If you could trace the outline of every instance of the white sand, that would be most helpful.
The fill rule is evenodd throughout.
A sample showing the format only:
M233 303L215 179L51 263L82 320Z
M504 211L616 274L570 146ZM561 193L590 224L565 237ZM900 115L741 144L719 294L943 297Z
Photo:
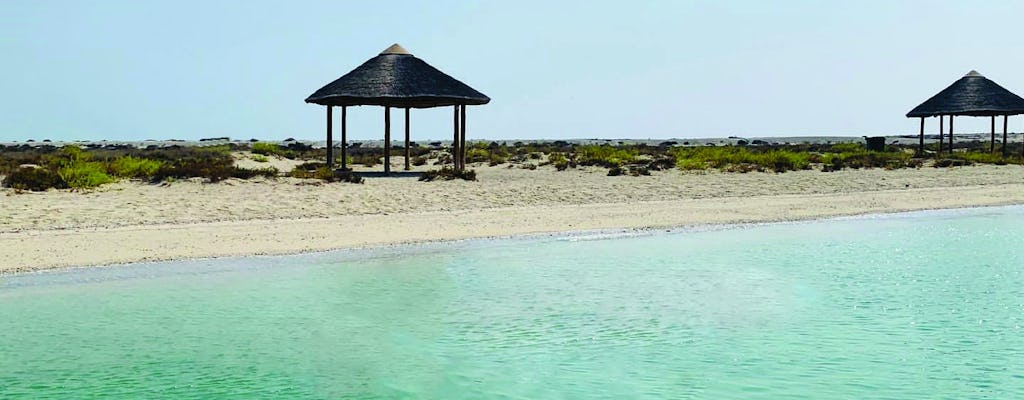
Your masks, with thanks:
M1024 203L1024 168L1017 166L982 166L950 169L852 170L831 173L804 171L781 174L753 173L748 174L659 172L647 177L606 177L602 168L558 172L545 166L534 171L476 166L480 181L421 182L408 178L369 178L365 185L329 184L286 178L274 181L178 182L163 186L127 181L85 193L63 191L17 194L9 190L0 191L0 272L27 271L50 268L186 258L277 254L413 242L594 229L655 228L705 224L782 221L867 213Z

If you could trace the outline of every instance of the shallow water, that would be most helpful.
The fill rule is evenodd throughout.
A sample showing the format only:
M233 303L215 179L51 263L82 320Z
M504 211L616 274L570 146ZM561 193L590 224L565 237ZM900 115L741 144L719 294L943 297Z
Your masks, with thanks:
M529 399L622 398L872 398L877 399L1024 398L1024 207L1009 207L672 232L649 235L492 240L294 256L178 262L0 277L0 398L314 398L512 398Z

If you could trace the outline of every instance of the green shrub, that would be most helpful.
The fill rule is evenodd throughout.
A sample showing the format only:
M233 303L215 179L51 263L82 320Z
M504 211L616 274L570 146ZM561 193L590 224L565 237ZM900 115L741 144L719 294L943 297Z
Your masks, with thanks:
M574 166L566 156L564 153L559 152L555 152L548 155L548 163L552 164L558 171L562 171L566 170L569 166Z
M232 173L232 177L240 179L249 179L258 176L262 176L268 178L277 178L281 172L277 168L273 167L249 169L250 168L245 168L235 167Z
M93 188L103 184L114 182L114 179L106 173L107 169L102 162L86 161L78 161L63 167L59 168L57 172L70 188Z
M67 146L41 159L49 168L41 168L31 172L18 170L25 175L15 178L15 182L21 180L18 184L27 187L40 187L53 184L49 187L92 188L115 180L107 174L107 167L101 162L92 160L92 156L77 146ZM57 182L49 174L55 172L63 183Z
M338 172L329 168L323 163L304 163L294 168L288 175L295 178L306 179L320 179L329 182L335 182L340 181L352 183L363 183L363 178L357 174L351 171Z
M940 159L936 160L933 166L936 168L940 168L959 167L966 166L971 164L971 162L959 159Z
M117 158L110 162L108 166L108 172L116 177L131 178L147 178L156 174L160 167L164 164L162 161L143 158L138 158L128 155L128 156Z
M60 175L53 171L42 167L30 167L28 168L18 168L11 171L9 173L3 181L3 186L19 190L44 191L51 188L59 189L68 188L67 184Z
M214 154L228 156L230 155L233 149L232 145L224 144L223 145L207 146L197 146L193 148L193 152L199 153Z
M326 168L327 166L325 162L314 161L312 162L305 162L294 167L293 170L297 169L302 170L308 171L312 171L316 170L320 168Z
M460 171L452 168L444 167L439 170L432 170L426 171L420 176L419 180L422 181L447 180L461 179L469 181L476 181L476 174L474 170L464 170Z
M628 169L630 176L647 176L651 175L648 168L646 166L638 165L631 165Z
M820 156L820 160L823 165L822 170L826 172L840 170L846 168L858 169L863 168L881 168L892 169L909 167L914 165L911 161L912 155L899 150L880 152L866 150L861 146L858 150L854 150L838 153L828 152ZM841 145L834 145L833 149Z
M576 148L575 156L576 161L579 165L590 166L617 167L635 161L638 155L638 150L628 147L615 147L608 145L584 145Z
M441 153L437 156L437 160L434 163L434 165L452 164L453 163L453 159L450 153Z
M382 154L372 153L366 153L364 154L355 154L350 156L348 160L348 165L362 165L368 167L373 167L381 163Z
M488 166L494 166L506 163L507 161L507 157L497 153L492 153L489 155Z
M87 161L91 160L91 155L87 154L84 150L77 146L67 146L62 148L57 157L58 163L70 164L70 163L82 161Z
M199 177L204 178L211 182L217 182L234 176L235 170L232 157L228 154L216 151L198 151L180 155L180 157L164 163L152 177L152 181L160 181L170 178L186 178Z
M269 161L268 157L267 157L263 155L254 155L252 158L255 162L264 163Z
M274 155L282 150L280 146L276 144L268 143L252 143L250 150L254 154L267 156L268 155Z
M266 156L278 156L290 159L295 159L298 153L294 150L288 149L276 144L270 143L264 143L258 142L251 145L250 151L255 154Z
M673 168L677 166L677 162L673 157L663 156L657 156L648 162L646 167L650 170L657 171L668 170Z
M677 161L677 167L684 171L693 171L698 170L702 171L708 169L708 165L705 161L696 159L688 158L682 158Z
M1002 156L1001 153L977 152L964 152L962 153L954 153L950 158L962 160L971 163L979 163L1000 165L1004 165L1012 163L1015 164L1019 164L1023 161L1018 158L1007 158Z
M466 162L469 163L484 162L490 160L490 152L485 148L477 148L473 147L466 150Z
M320 179L329 180L333 175L333 171L327 168L325 163L306 163L294 167L288 174L288 176L301 179ZM311 164L322 164L318 166Z
M783 150L772 150L765 153L759 154L753 158L753 163L760 166L770 169L776 172L794 171L799 170L808 169L810 165L808 153L799 153Z
M827 152L838 153L845 153L866 151L865 145L858 143L838 143L830 146Z
M669 151L676 156L676 166L683 170L703 170L710 167L728 171L746 172L751 171L768 171L781 172L806 169L810 168L810 155L804 152L798 152L772 149L764 151L759 150L755 151L747 148L735 146L725 147L703 147L677 148Z

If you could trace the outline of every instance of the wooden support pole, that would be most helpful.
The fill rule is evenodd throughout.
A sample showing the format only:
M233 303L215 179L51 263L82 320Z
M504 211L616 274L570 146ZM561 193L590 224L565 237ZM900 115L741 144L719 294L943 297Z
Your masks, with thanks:
M461 153L460 155L462 168L465 169L466 165L467 150L466 135L466 112L467 106L463 104L460 109L461 114L460 115L461 125L460 132L460 147Z
M386 174L390 173L390 155L391 147L390 124L390 106L385 106L385 125L384 148L384 171Z
M342 105L342 116L341 143L341 158L341 169L346 171L347 167L347 107Z
M994 144L996 132L996 116L992 115L994 116L991 116L991 132L990 149L990 153L994 152Z
M453 168L457 170L459 169L458 156L460 154L459 147L459 106L454 104L453 111L453 131L454 131L452 144L451 149L452 160L453 164Z
M954 147L954 126L953 128L954 120L954 116L950 114L949 127L949 141L948 150L950 155L954 154L953 153Z
M1003 132L1002 154L1004 158L1005 157L1007 156L1007 152L1008 120L1008 115L1004 115Z
M334 163L333 152L333 143L332 130L333 126L332 119L332 106L328 105L327 108L327 118L326 141L326 158L327 156L326 164L328 168L332 168Z
M410 161L410 108L406 106L405 111L405 148L404 152L405 164L404 168L406 171L411 170Z
M925 121L925 117L921 117L920 126L919 137L918 156L924 156L924 143Z
M939 114L939 138L938 142L939 146L937 155L941 156L943 151L944 145L944 123L945 117Z

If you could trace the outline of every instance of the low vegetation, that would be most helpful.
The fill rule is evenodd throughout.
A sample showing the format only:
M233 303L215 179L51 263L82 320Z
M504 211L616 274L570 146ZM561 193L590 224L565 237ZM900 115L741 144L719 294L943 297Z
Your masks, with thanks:
M466 154L468 164L496 166L529 170L551 168L560 171L579 168L605 168L609 176L645 176L657 171L672 170L697 173L710 170L744 173L751 172L781 173L804 170L837 171L846 169L885 168L953 167L976 164L1024 164L1020 144L1012 144L1008 150L1010 156L1004 158L1000 152L990 152L986 143L958 143L957 152L936 157L937 144L928 144L923 155L917 154L916 145L887 145L885 151L872 151L858 143L816 144L773 144L757 141L742 145L695 145L666 142L656 146L624 143L576 144L563 141L522 143L481 142L469 142ZM87 189L124 179L158 182L178 179L201 178L208 183L228 179L275 178L283 174L275 168L241 168L235 165L235 153L248 152L247 158L260 163L269 162L272 157L306 161L285 174L291 177L329 182L362 182L362 177L354 173L339 173L325 165L326 151L293 140L281 144L258 142L195 146L176 146L139 148L117 145L93 146L85 149L74 146L57 147L49 144L0 146L0 175L3 186L20 190ZM475 170L454 171L449 149L439 141L426 146L410 146L411 164L418 166L432 165L440 168L424 172L421 181L458 179L476 180ZM347 150L347 166L379 166L384 156L383 149L352 143ZM391 156L400 157L404 149L396 146ZM335 164L341 165L341 151L335 151Z
M306 179L318 179L327 182L336 182L363 183L363 178L356 173L349 171L337 171L330 168L324 162L306 162L295 167L288 175L295 178Z
M164 161L144 158L139 158L129 155L124 157L116 158L109 162L108 166L108 170L112 175L123 178L144 179L154 176L165 163Z
M1011 164L1021 165L1024 164L1024 158L1016 156L1012 157L1003 157L1000 152L993 153L978 151L972 151L970 152L956 153L948 157L952 159L964 161L968 163L1004 165Z
M262 177L272 179L280 176L280 172L276 167L256 168L251 169L247 168L235 167L232 176L233 178L244 179L250 179L256 177Z
M438 170L429 170L424 172L419 179L421 181L449 180L460 179L470 181L476 181L476 172L473 170L458 170L451 168L445 167Z
M575 148L573 153L576 164L584 166L600 166L610 168L622 167L624 165L631 164L637 160L639 153L635 147L629 146L593 145L582 145Z
M809 169L811 158L810 153L779 149L755 150L737 146L727 147L687 147L677 148L669 152L675 157L677 167L684 170L703 170L711 168L732 172L768 171L773 172L782 172Z
M44 191L51 188L61 189L68 188L67 182L53 170L35 166L24 167L9 171L4 181L4 186L20 190L39 191Z
M5 175L3 186L22 190L41 191L49 189L89 189L124 179L134 179L157 182L173 179L202 178L209 182L215 182L230 178L249 179L255 177L275 178L280 174L276 168L266 168L248 169L235 166L231 152L236 149L228 145L200 147L173 147L154 149L116 148L94 149L87 150L74 146L57 147L49 146L13 151L10 147L0 150L0 175Z
M926 157L916 156L916 146L887 145L886 151L870 151L861 143L813 144L809 143L780 145L757 141L740 145L717 146L709 145L701 146L679 145L675 142L665 142L658 146L623 144L596 144L577 145L562 141L506 144L480 142L471 144L467 152L467 162L494 165L508 162L509 168L532 169L549 165L559 171L581 167L606 167L610 176L644 176L656 171L675 169L686 171L761 172L780 173L803 170L837 171L845 169L880 168L888 169L919 168L928 163L938 167L977 164L1021 164L1024 159L1017 157L1003 157L999 154L982 151L983 143L958 143L959 150L952 156L945 155L931 162L929 155L935 153L937 145L933 144L926 148ZM1019 144L1016 149L1011 148L1010 154L1020 151ZM445 159L434 164L442 164L451 160Z
M253 154L265 156L277 156L290 159L294 159L298 154L296 151L289 149L277 144L258 142L252 144L250 150Z

